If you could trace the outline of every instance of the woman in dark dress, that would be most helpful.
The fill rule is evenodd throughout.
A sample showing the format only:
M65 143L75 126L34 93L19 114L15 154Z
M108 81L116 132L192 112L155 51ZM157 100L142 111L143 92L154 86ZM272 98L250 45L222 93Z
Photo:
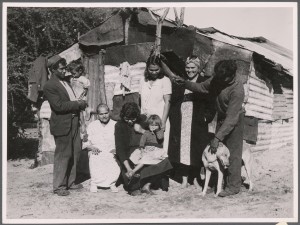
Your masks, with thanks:
M208 130L208 125L213 119L215 115L214 101L212 97L198 94L190 91L181 86L176 85L176 83L173 83L171 106L169 116L171 129L170 130L169 149L168 154L174 168L174 179L182 182L182 188L187 187L188 183L192 183L199 187L200 170L203 166L202 159L202 153L210 140ZM186 74L184 78L190 81L199 83L204 81L208 78L206 78L200 74L200 59L196 56L192 56L187 59L185 67Z
M123 187L129 194L134 196L143 193L150 194L154 194L149 188L161 188L166 191L168 190L168 179L166 179L166 173L172 169L171 163L167 158L157 164L153 165L149 165L142 168L134 176L130 177L130 173L134 167L133 163L131 162L129 158L132 152L139 147L140 142L141 134L135 131L135 124L140 124L142 121L140 114L140 109L136 103L129 102L125 104L122 108L120 115L121 120L116 123L115 128L115 132L116 154L120 163L121 171L121 175L118 184L123 182Z

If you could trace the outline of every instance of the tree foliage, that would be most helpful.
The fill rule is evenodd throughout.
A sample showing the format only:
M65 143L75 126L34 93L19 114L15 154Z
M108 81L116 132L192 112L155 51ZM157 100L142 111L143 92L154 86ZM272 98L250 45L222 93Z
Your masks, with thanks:
M8 124L12 124L12 122L26 122L33 118L30 106L30 102L27 98L28 85L27 84L29 71L32 63L36 58L42 54L50 56L61 52L77 42L79 36L98 26L108 17L118 9L114 8L62 8L12 7L7 8L7 60L8 94Z

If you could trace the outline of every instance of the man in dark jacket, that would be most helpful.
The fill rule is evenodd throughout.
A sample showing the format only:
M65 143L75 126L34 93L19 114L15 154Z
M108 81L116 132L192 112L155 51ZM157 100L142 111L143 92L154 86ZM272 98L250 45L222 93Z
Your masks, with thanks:
M66 59L60 59L51 66L52 74L51 79L44 85L44 94L49 102L51 108L50 127L50 131L54 138L56 146L54 158L53 185L53 189L54 193L60 196L65 196L70 194L69 190L82 188L82 184L74 184L76 176L76 167L81 149L81 141L79 131L79 112L87 107L87 103L82 100L77 101L74 93L70 85L65 81L66 65Z
M215 76L201 83L194 83L186 81L179 77L174 76L174 74L169 74L178 84L182 84L189 90L200 93L211 94L216 97L216 107L218 115L218 122L215 136L211 141L210 146L210 150L213 154L216 152L220 141L226 145L230 151L230 165L228 169L228 181L226 189L219 194L220 198L239 193L241 185L241 170L242 158L243 136L243 126L244 114L242 106L244 99L244 93L243 84L241 81L236 75L237 66L235 60L222 60L217 63L214 68Z

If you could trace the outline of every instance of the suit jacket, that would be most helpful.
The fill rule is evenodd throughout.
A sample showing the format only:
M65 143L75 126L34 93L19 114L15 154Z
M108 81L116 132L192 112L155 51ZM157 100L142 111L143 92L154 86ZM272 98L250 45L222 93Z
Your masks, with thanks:
M71 128L72 118L72 114L77 114L80 112L79 105L78 101L70 101L69 95L64 87L56 76L52 75L50 80L45 84L44 89L44 94L48 100L50 104L51 109L50 126L50 131L53 136L62 136L67 135Z

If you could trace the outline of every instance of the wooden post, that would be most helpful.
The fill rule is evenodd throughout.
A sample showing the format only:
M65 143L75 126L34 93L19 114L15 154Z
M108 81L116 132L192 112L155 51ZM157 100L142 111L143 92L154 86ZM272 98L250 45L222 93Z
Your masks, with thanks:
M96 110L97 105L100 104L100 82L99 73L100 75L99 68L99 58L98 54L87 58L88 62L86 63L88 68L87 70L89 74L90 85L89 90L87 96L88 107L90 108L90 111L95 112ZM93 121L96 119L95 115L91 115L91 117L89 121L86 122L88 123Z
M180 22L179 26L181 27L184 23L184 18L185 8L183 7L181 8L180 17Z
M179 19L178 14L176 9L174 6L173 10L174 8L175 20L177 27L181 27L183 25L184 19L184 13L185 9L184 7L180 8L180 17Z
M153 54L157 56L160 55L161 47L161 33L163 22L169 11L169 8L166 8L162 16L158 17L155 17L151 11L149 10L150 15L154 18L156 18L157 25L156 30L156 38L154 48Z
M106 94L105 87L105 76L104 78L105 72L105 50L101 49L99 53L99 84L100 102L106 104L107 104Z
M126 17L124 28L124 34L125 38L124 36L125 41L125 45L128 45L129 41L128 36L129 38L129 27L131 18L131 14L127 19Z
M105 80L104 76L105 72L105 50L101 50L98 55L95 55L90 57L86 57L84 61L84 65L87 73L88 73L88 78L90 81L90 85L87 96L87 99L89 110L91 113L91 118L88 114L87 122L86 120L86 125L89 125L88 124L96 119L96 117L95 113L97 109L97 106L101 103L107 104L105 86Z

